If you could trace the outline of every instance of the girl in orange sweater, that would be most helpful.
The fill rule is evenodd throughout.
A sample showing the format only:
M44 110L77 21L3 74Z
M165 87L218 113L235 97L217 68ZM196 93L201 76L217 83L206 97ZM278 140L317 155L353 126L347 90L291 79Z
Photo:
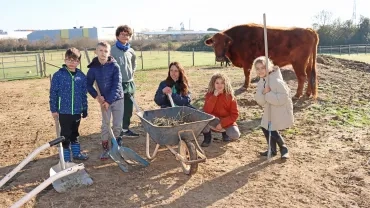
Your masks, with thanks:
M222 132L223 141L229 141L232 139L238 139L240 136L240 132L238 127L236 123L239 113L236 99L230 82L227 76L221 73L215 73L212 77L209 83L207 95L206 93L205 98L205 103L203 108L204 112L215 116L216 118L207 125L203 130L204 140L201 146L204 147L208 147L212 140L211 130L218 132Z

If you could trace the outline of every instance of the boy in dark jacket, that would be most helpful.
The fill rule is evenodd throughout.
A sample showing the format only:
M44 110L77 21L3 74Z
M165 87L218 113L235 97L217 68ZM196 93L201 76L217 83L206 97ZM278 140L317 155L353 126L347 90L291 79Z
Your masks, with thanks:
M88 107L87 98L86 77L84 73L79 69L77 67L80 62L81 55L78 49L74 48L70 48L66 51L65 58L65 63L62 68L55 72L52 78L50 90L50 110L54 118L59 118L61 130L60 134L65 137L65 141L62 143L63 145L64 158L65 162L71 162L70 144L72 151L73 159L82 160L88 159L88 155L81 153L80 144L78 140L79 134L79 130L78 132L82 113L82 118L86 118Z
M113 133L116 138L119 145L122 145L122 139L119 135L121 131L121 127L124 110L124 96L122 86L122 77L119 66L113 57L110 56L110 45L106 42L99 42L96 49L96 53L97 55L88 66L89 69L87 73L87 88L90 95L95 99L104 107L107 112L108 121L110 122L111 115L113 118ZM103 152L100 157L101 160L105 160L108 159L109 143L110 136L108 126L104 120L102 120L102 129L101 136L102 142ZM96 81L101 94L101 96L98 96L97 92L93 86L94 85L94 81Z

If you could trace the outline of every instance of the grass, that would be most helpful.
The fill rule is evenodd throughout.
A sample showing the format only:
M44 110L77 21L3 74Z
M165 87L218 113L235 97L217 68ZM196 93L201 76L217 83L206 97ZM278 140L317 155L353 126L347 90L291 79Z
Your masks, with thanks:
M6 79L23 78L40 76L36 61L36 54L18 54L16 55L8 55L0 56L0 79ZM185 67L193 66L193 52L170 51L170 53L167 51L136 51L137 59L137 69L142 70L164 68L168 67L169 56L170 58L170 62L174 61L178 61ZM60 67L64 62L64 51L49 51L51 52L45 52L46 63L52 64L50 65L46 65L46 75L52 74L59 69L53 65ZM215 57L213 52L194 52L194 66L207 66L215 64ZM88 62L83 52L81 63L81 68L86 74ZM89 50L89 56L91 60L94 56L94 52Z
M370 125L370 108L369 104L365 105L359 104L355 102L353 105L337 104L331 103L329 102L324 104L317 104L311 105L308 117L311 118L316 117L327 118L329 125L337 127L341 126L354 127L365 127Z

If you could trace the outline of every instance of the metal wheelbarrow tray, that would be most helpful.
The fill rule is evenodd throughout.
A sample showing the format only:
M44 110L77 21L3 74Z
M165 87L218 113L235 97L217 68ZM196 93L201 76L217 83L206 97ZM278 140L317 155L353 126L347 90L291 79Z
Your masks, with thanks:
M154 159L160 146L166 146L176 157L180 162L185 173L185 174L192 175L197 171L198 163L206 161L206 157L204 152L198 144L197 138L205 127L215 118L214 116L186 106L176 106L167 108L144 111L140 111L136 113L140 119L143 127L147 133L146 138L146 154L149 159ZM158 126L153 124L153 120L158 117L171 118L175 118L180 115L183 118L184 124L180 124L175 126ZM152 156L149 151L149 143L150 141L149 136L157 144ZM171 146L174 146L178 144L178 152ZM196 145L193 144L192 140L195 140Z

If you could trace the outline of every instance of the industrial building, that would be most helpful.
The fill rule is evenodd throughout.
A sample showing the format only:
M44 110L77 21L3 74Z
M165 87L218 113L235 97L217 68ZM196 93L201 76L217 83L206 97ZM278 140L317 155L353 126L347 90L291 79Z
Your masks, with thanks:
M47 39L53 42L56 42L65 40L65 41L77 39L87 38L91 40L110 40L115 39L115 28L113 27L107 27L95 28L97 27L89 28L85 28L81 27L79 28L75 27L72 29L67 29L45 30L36 30L31 33L27 35L27 40L30 42L36 42L42 40Z

